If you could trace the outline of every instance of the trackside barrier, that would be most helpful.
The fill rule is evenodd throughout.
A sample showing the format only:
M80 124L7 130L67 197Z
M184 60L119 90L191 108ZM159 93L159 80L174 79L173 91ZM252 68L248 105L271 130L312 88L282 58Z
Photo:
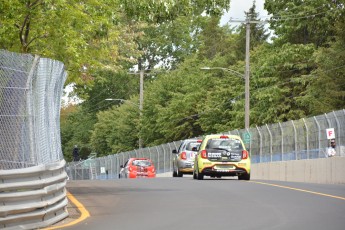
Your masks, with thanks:
M345 157L332 157L330 158L324 158L304 160L298 160L279 162L272 162L253 164L251 166L251 179L274 180L279 181L302 182L310 183L333 184L345 184Z
M16 53L0 50L0 229L35 229L53 224L68 216L66 208L68 203L65 188L67 175L65 171L65 163L61 149L60 120L61 97L63 90L63 86L67 76L63 63L36 55Z
M0 170L0 229L12 230L17 229L34 229L49 226L67 217L68 216L67 207L68 202L65 188L67 177L65 169L65 160L61 162L37 166L23 169L9 170Z
M273 124L267 124L260 127L253 127L249 129L235 130L222 133L227 134L240 135L245 143L246 148L250 150L252 167L254 174L252 174L253 178L262 179L270 177L275 178L295 178L290 176L292 173L285 174L282 166L279 172L275 170L275 174L262 174L262 169L278 167L276 165L283 165L290 170L292 168L301 171L297 166L301 164L310 167L313 172L328 166L330 160L327 157L326 150L329 144L326 133L327 128L334 128L335 137L337 144L336 150L337 154L335 159L345 159L345 109L313 117ZM116 179L120 170L120 165L124 164L129 157L146 157L152 159L158 174L172 172L173 149L177 149L182 141L175 141L170 143L124 152L118 153L81 162L68 162L66 169L71 180L106 179ZM332 171L340 169L331 167ZM325 184L325 180L318 180ZM345 183L342 177L341 183ZM307 173L304 178L308 178ZM311 162L318 162L317 164Z

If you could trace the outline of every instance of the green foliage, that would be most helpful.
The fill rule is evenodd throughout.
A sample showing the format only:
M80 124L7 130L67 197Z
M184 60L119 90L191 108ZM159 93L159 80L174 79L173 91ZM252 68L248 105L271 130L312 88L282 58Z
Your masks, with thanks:
M172 21L176 19L181 16L194 15L200 15L203 13L210 15L220 15L223 10L229 10L229 1L219 0L215 0L211 1L207 0L182 0L178 1L170 0L159 1L145 0L122 0L124 8L128 16L133 19L139 21L146 21L152 23L159 23L168 21Z
M79 149L80 149L79 154L82 159L86 159L92 151L92 148L89 143L90 130L92 130L95 122L95 118L91 115L86 113L79 108L75 111L64 114L63 119L61 119L60 127L61 133L62 149L65 159L69 161L73 159L73 149L74 145L78 145Z
M90 0L86 1L72 0L63 0L53 1L43 0L31 1L27 0L23 1L19 0L0 0L0 48L12 51L37 54L46 57L62 61L65 65L69 73L69 78L67 83L73 82L77 83L87 82L93 79L90 74L95 69L109 67L114 68L114 63L120 59L119 50L119 46L124 43L119 42L120 38L126 33L126 29L118 26L117 22L121 20L122 13L113 10L118 9L119 3L114 0ZM129 39L127 48L132 46Z
M258 23L259 19L259 15L256 11L256 7L255 2L253 2L253 6L250 8L248 13L247 14L248 19L257 23L250 23L250 49L253 50L262 44L266 43L267 39L268 39L269 35L267 31L264 26L266 25L263 23ZM237 30L239 35L238 38L235 43L237 44L236 51L237 49L238 54L238 58L241 60L245 60L246 42L246 27L247 27L246 23L243 23Z
M63 151L67 160L72 160L73 145L79 145L83 159L93 152L101 156L139 148L139 139L143 140L144 146L152 146L192 137L244 128L244 80L238 77L245 71L245 24L234 30L227 26L219 27L220 14L229 7L229 1L216 0L168 1L134 0L42 1L0 0L0 48L13 51L28 52L63 61L69 73L69 82L75 83L75 93L84 100L81 104L62 109L61 124ZM344 108L345 104L345 53L344 10L343 1L316 0L312 1L266 0L265 7L272 16L270 27L276 35L272 43L267 43L267 33L262 24L251 24L250 63L250 122L252 126L285 121L306 117ZM134 69L145 70L144 107L141 116L137 105L139 90L139 76L127 74ZM259 19L254 3L248 14L253 21ZM123 103L119 101L105 101L106 98L125 99ZM157 65L166 72L152 71ZM207 71L200 69L206 66L213 68Z
M251 84L251 121L259 125L269 123L281 122L294 119L298 119L309 115L308 105L295 102L297 97L304 95L307 87L312 79L301 77L310 73L315 67L315 63L313 59L313 54L315 50L314 45L295 45L286 43L282 46L265 45L253 53L252 61L255 63L252 67Z
M301 104L307 105L311 115L318 115L330 111L344 109L345 105L345 76L344 72L345 66L345 33L343 29L345 25L345 21L344 17L342 19L337 21L335 25L336 31L336 41L329 43L330 47L328 48L322 48L318 50L314 54L318 68L315 68L310 75L302 76L302 77L311 79L311 83L308 85L306 93L302 97L298 97L297 101Z
M275 31L279 42L281 45L287 42L294 44L307 44L312 43L316 45L317 47L324 46L331 40L332 40L335 33L334 22L340 19L343 15L344 6L343 1L339 0L330 1L328 0L315 0L311 1L297 0L292 1L290 0L265 0L265 8L272 16L270 20L270 28Z
M204 99L207 86L205 79L201 72L200 67L197 66L197 61L193 59L187 61L180 66L179 71L173 71L161 76L148 86L145 97L144 111L142 121L141 136L145 137L144 143L148 145L154 145L158 143L164 143L170 140L179 140L200 135L201 131L200 126L197 122L200 109L199 105Z
M95 125L92 133L91 140L94 149L98 154L98 156L102 156L123 151L130 150L138 147L138 133L139 111L138 107L134 105L127 102L120 106L116 106L106 111L98 113L98 121Z

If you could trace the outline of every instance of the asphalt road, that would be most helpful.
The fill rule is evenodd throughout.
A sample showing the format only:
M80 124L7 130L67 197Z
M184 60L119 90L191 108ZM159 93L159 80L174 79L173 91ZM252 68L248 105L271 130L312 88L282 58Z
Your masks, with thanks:
M208 230L213 229L268 230L272 229L287 230L345 230L345 185L331 185L281 182L273 181L239 181L234 178L210 179L206 177L203 181L194 180L188 175L181 178L127 179L118 180L68 181L67 190L89 211L91 216L80 223L63 229L104 230L110 229L123 230L185 230L189 229Z

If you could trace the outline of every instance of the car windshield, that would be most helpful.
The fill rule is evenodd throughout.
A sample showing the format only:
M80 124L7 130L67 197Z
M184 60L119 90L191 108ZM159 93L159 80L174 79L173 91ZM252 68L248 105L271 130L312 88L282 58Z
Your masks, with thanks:
M186 150L193 151L194 146L195 147L199 147L201 143L195 142L191 142L186 145Z
M132 163L132 165L137 166L151 166L151 162L148 160L134 160Z
M241 144L240 140L236 139L232 139L231 138L227 139L210 139L207 143L206 149L213 148L219 148L229 150L243 150L242 144Z

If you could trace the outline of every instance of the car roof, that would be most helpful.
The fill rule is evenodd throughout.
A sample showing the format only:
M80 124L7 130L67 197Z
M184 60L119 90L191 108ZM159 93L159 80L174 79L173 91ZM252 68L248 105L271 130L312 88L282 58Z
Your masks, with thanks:
M209 139L220 138L222 136L226 136L230 138L240 139L242 138L238 135L224 134L209 134L211 135L206 135L204 139Z
M151 159L147 158L129 158L129 160L146 160L151 161Z
M201 138L189 138L191 139L186 139L182 141L184 142L195 142L203 139Z

